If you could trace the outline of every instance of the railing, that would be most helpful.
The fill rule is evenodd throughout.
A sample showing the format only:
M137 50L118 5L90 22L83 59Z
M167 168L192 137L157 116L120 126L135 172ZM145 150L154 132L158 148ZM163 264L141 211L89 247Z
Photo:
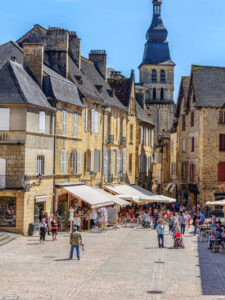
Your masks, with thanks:
M119 144L123 146L126 146L126 137L120 137Z
M24 189L25 185L23 176L1 175L0 176L0 190L9 189Z
M106 144L114 144L114 135L107 134L106 137Z

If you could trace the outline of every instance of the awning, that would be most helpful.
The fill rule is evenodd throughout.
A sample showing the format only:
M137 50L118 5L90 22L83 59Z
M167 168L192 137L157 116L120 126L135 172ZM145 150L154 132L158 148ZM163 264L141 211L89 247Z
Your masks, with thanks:
M47 201L47 196L39 196L35 197L35 203L42 203Z
M111 198L106 196L101 193L95 189L84 184L82 185L70 186L66 186L62 188L64 189L70 193L84 202L90 205L92 209L109 206L113 206L115 204L114 203Z
M161 195L156 195L151 197L152 202L157 202L168 203L172 203L176 202L176 199L168 197Z
M111 192L116 195L119 195L120 198L135 202L135 203L139 204L143 204L143 202L148 203L154 201L151 201L151 197L155 195L155 194L143 188L136 185L129 185L123 184L125 185L120 184L122 185L115 185L105 186L105 189Z
M225 206L225 198L224 200L219 200L217 201L207 202L206 205L216 206L215 205L221 206Z
M107 192L102 189L98 188L95 188L95 190L96 190L100 193L106 197L112 199L110 200L114 202L114 204L116 204L122 207L125 207L130 205L130 202L124 200L118 197Z

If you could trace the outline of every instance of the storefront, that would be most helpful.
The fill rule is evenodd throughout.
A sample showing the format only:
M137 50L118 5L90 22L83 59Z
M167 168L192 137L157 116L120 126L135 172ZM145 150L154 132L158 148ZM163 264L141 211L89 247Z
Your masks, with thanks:
M7 227L11 228L16 227L16 197L0 197L0 227Z

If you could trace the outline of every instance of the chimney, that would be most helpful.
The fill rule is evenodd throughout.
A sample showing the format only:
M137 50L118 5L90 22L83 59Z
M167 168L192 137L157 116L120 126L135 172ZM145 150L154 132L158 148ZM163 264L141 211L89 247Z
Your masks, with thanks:
M77 32L70 32L69 35L69 52L70 56L74 61L80 70L81 67L81 41L78 37L76 33Z
M89 60L93 62L95 65L95 66L104 79L106 80L107 76L107 55L105 50L91 50L90 54L89 55Z
M46 41L45 58L45 62L53 69L57 72L59 73L66 78L68 77L68 61L69 55L68 57L69 45L69 32L66 30L60 28L50 27L47 32Z
M41 87L42 87L43 77L43 66L44 52L44 48L42 44L23 44L24 56L24 64L29 70L33 75L36 80L40 86Z

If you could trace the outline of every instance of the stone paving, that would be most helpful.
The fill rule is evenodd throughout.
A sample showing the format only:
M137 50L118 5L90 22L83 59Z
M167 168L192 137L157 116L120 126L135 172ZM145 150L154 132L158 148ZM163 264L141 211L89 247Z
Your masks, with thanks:
M197 240L190 234L185 234L185 249L173 250L171 237L167 234L164 249L158 249L155 232L151 230L146 230L139 228L122 228L118 230L109 231L105 233L82 233L85 246L85 250L80 261L67 259L69 254L69 235L61 232L57 242L47 241L44 245L40 245L37 237L21 237L6 245L0 247L0 299L15 300L51 300L71 299L82 300L148 300L153 299L157 300L188 299L225 299L225 254L213 254L204 242L198 245Z

